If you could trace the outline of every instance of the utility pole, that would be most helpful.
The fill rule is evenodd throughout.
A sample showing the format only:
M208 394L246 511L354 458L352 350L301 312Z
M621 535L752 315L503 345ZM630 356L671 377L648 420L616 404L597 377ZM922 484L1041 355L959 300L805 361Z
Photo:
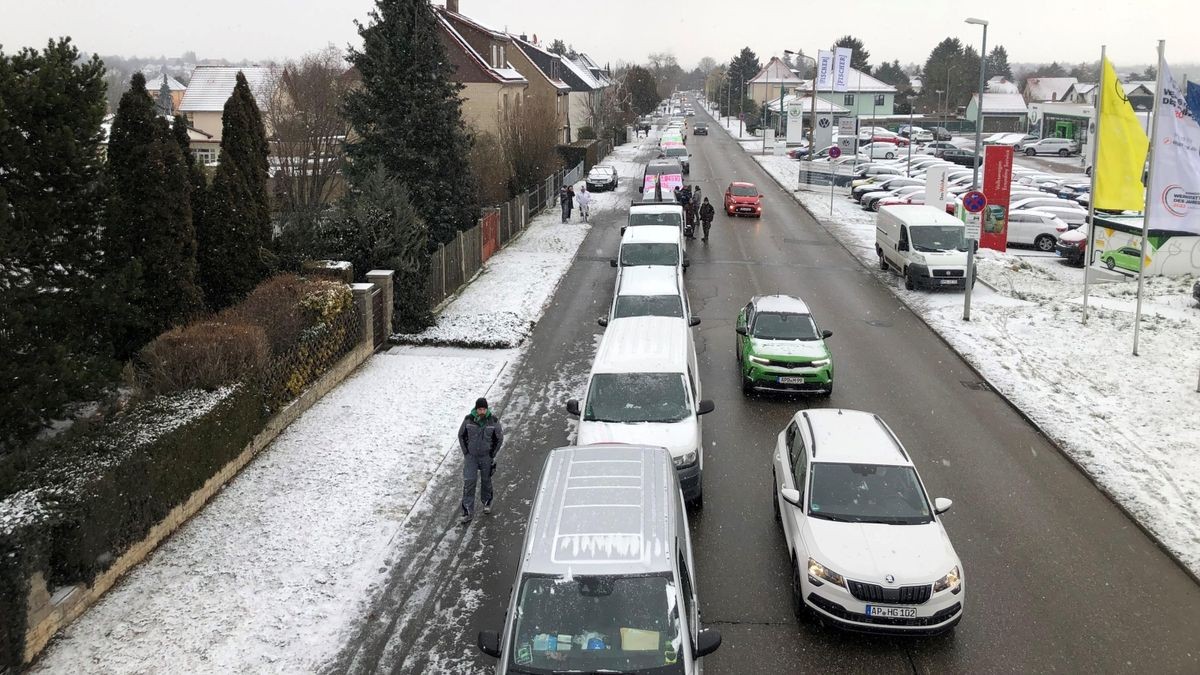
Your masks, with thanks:
M974 18L965 19L968 24L981 25L983 29L980 57L980 65L978 91L978 102L976 114L976 134L972 176L972 190L980 190L980 185L978 175L982 159L980 155L981 147L981 139L985 84L986 80L986 42L988 21ZM966 272L963 317L964 322L970 320L971 299L972 287L974 279L975 239L969 237L966 241L967 253L967 267ZM982 220L985 216L981 212L978 217Z

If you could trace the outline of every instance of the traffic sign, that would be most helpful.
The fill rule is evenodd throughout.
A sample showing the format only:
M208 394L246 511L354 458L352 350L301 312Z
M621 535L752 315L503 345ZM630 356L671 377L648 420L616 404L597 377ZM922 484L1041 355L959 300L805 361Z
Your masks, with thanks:
M969 240L978 241L981 235L981 230L982 214L979 212L969 212L965 214L965 238Z
M986 198L983 192L976 190L966 193L963 197L963 205L965 210L969 213L979 213L983 211L987 204Z
M840 148L836 146L831 146L828 153L830 158L835 159L839 158L841 156L842 152Z

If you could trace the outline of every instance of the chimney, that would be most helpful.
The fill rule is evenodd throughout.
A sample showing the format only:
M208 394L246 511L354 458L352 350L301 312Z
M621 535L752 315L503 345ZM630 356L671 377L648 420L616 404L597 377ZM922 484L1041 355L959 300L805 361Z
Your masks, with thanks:
M456 13L459 13L459 0L445 0L445 6L448 11Z
M525 42L528 42L528 38L527 34L523 33L519 35L519 39Z

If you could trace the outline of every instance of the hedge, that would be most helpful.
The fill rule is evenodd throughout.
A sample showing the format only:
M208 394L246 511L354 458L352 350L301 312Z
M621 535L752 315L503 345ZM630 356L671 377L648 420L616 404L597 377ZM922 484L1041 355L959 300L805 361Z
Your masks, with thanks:
M207 391L196 389L150 399L94 429L80 428L0 462L0 556L0 672L22 666L30 575L42 570L49 589L72 584L88 584L221 469L243 451L275 411L293 399L361 340L361 321L348 287L321 281L317 293L305 294L296 310L311 318L287 351L274 356L263 372L238 383Z

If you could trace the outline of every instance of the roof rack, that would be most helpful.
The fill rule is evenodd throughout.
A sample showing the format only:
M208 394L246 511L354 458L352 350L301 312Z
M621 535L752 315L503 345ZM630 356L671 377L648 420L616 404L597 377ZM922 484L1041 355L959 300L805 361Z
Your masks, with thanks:
M805 419L812 440L811 444L812 456L816 458L816 438L811 419L806 411L802 413L802 414Z
M894 443L901 456L907 461L911 461L899 440L887 424L882 420L878 414L873 414L874 418L877 422L887 433Z

